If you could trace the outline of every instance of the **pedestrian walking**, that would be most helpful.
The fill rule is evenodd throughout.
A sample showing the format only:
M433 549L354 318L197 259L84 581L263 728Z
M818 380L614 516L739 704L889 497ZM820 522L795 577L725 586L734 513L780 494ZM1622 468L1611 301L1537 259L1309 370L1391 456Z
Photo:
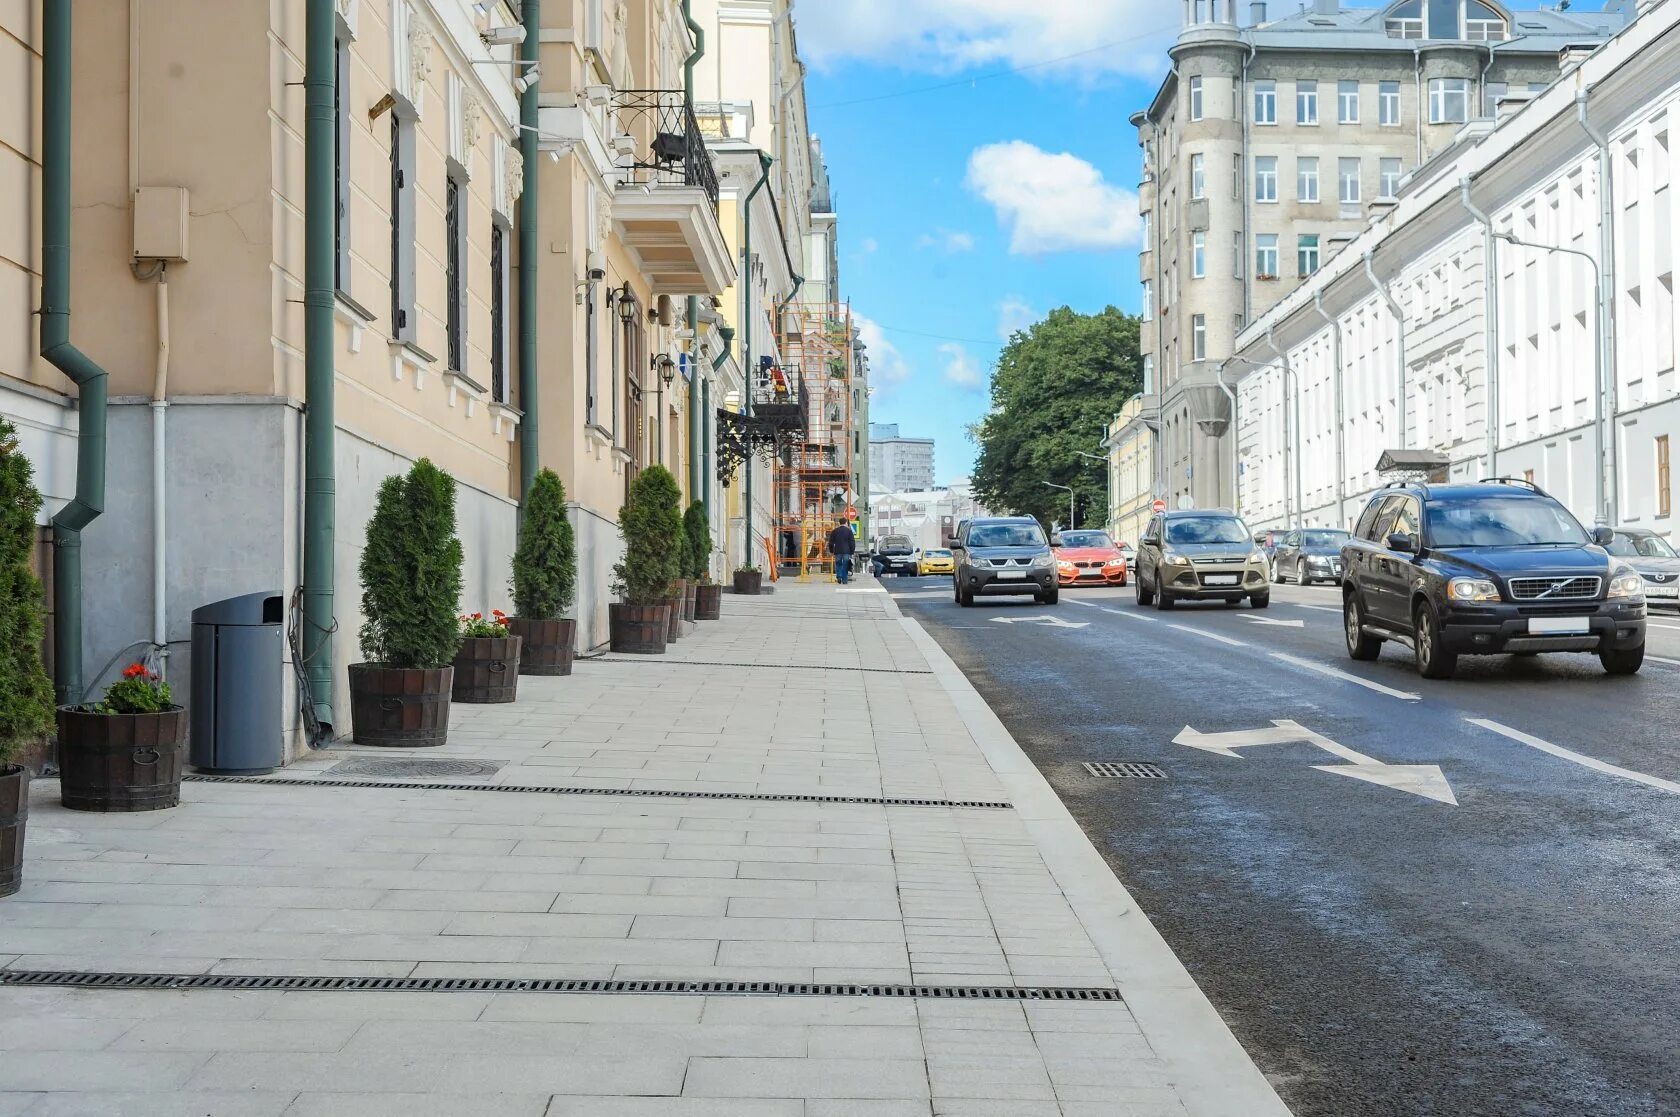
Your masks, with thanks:
M842 522L831 531L827 541L829 551L834 560L836 578L839 584L844 585L849 582L851 566L856 548L856 539L855 534L849 524Z

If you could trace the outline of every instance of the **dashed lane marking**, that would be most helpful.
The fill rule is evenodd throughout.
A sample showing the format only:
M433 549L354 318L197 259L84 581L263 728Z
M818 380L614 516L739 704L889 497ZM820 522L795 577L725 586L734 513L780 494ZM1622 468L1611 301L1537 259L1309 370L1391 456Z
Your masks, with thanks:
M1230 638L1208 631L1177 624L1169 624L1168 627L1183 632L1200 636L1232 646L1239 647L1248 647L1249 645L1244 642Z
M1318 663L1283 653L1273 653L1272 657L1281 661L1360 686L1378 693L1408 701L1420 701L1422 696L1416 693L1397 690L1358 676Z
M1582 754L1488 719L1467 718L1466 721L1538 750L1593 770L1635 782L1674 794L1680 794L1680 784L1664 779L1617 766Z

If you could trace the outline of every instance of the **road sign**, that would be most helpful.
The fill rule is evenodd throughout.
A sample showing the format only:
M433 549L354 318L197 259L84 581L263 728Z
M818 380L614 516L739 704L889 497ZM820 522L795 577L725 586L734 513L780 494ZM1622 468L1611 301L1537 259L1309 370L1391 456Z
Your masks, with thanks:
M859 517L858 509L854 506L848 506L846 510L846 518L850 521L856 521Z
M995 623L1013 624L1020 623L1037 624L1048 627L1072 629L1081 629L1089 626L1089 622L1068 622L1049 615L1037 615L1024 617L995 617L991 618Z
M1152 511L1156 513L1164 512L1167 508L1166 500L1157 499L1152 502Z
M1390 765L1353 750L1289 720L1274 720L1272 727L1245 731L1203 733L1188 726L1174 738L1174 743L1235 759L1242 759L1237 749L1270 745L1303 743L1315 746L1349 763L1335 765L1312 765L1316 770L1338 774L1417 795L1434 801L1457 806L1456 796L1438 765Z

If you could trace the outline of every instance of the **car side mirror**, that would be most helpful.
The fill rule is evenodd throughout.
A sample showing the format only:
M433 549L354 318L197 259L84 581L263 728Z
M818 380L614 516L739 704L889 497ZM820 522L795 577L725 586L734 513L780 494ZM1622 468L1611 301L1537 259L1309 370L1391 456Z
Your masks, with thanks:
M1592 542L1601 547L1609 547L1614 541L1614 531L1611 527L1604 525L1598 525L1592 532Z
M1391 533L1387 539L1388 547L1394 551L1404 553L1416 553L1418 549L1418 541L1415 535L1408 533Z
M946 547L955 549L959 547L959 540L955 537L949 537L946 541Z
M1143 545L1154 546L1159 544L1159 537L1152 535L1145 535L1140 541Z

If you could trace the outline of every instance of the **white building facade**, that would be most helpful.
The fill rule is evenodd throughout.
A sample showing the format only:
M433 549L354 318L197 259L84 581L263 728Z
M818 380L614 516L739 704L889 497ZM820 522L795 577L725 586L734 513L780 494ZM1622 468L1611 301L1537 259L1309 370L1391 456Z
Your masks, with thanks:
M1236 470L1240 510L1256 529L1287 524L1350 526L1372 490L1395 475L1378 468L1384 454L1459 481L1492 476L1527 478L1556 496L1580 518L1670 532L1675 496L1670 449L1680 438L1672 285L1675 250L1670 147L1680 127L1680 4L1664 0L1542 94L1505 101L1497 125L1471 126L1455 146L1414 174L1392 207L1324 264L1318 274L1239 335L1230 375L1239 378ZM1598 383L1595 357L1602 337L1609 374ZM1599 313L1597 273L1604 276L1610 314ZM1600 205L1607 171L1609 205Z

